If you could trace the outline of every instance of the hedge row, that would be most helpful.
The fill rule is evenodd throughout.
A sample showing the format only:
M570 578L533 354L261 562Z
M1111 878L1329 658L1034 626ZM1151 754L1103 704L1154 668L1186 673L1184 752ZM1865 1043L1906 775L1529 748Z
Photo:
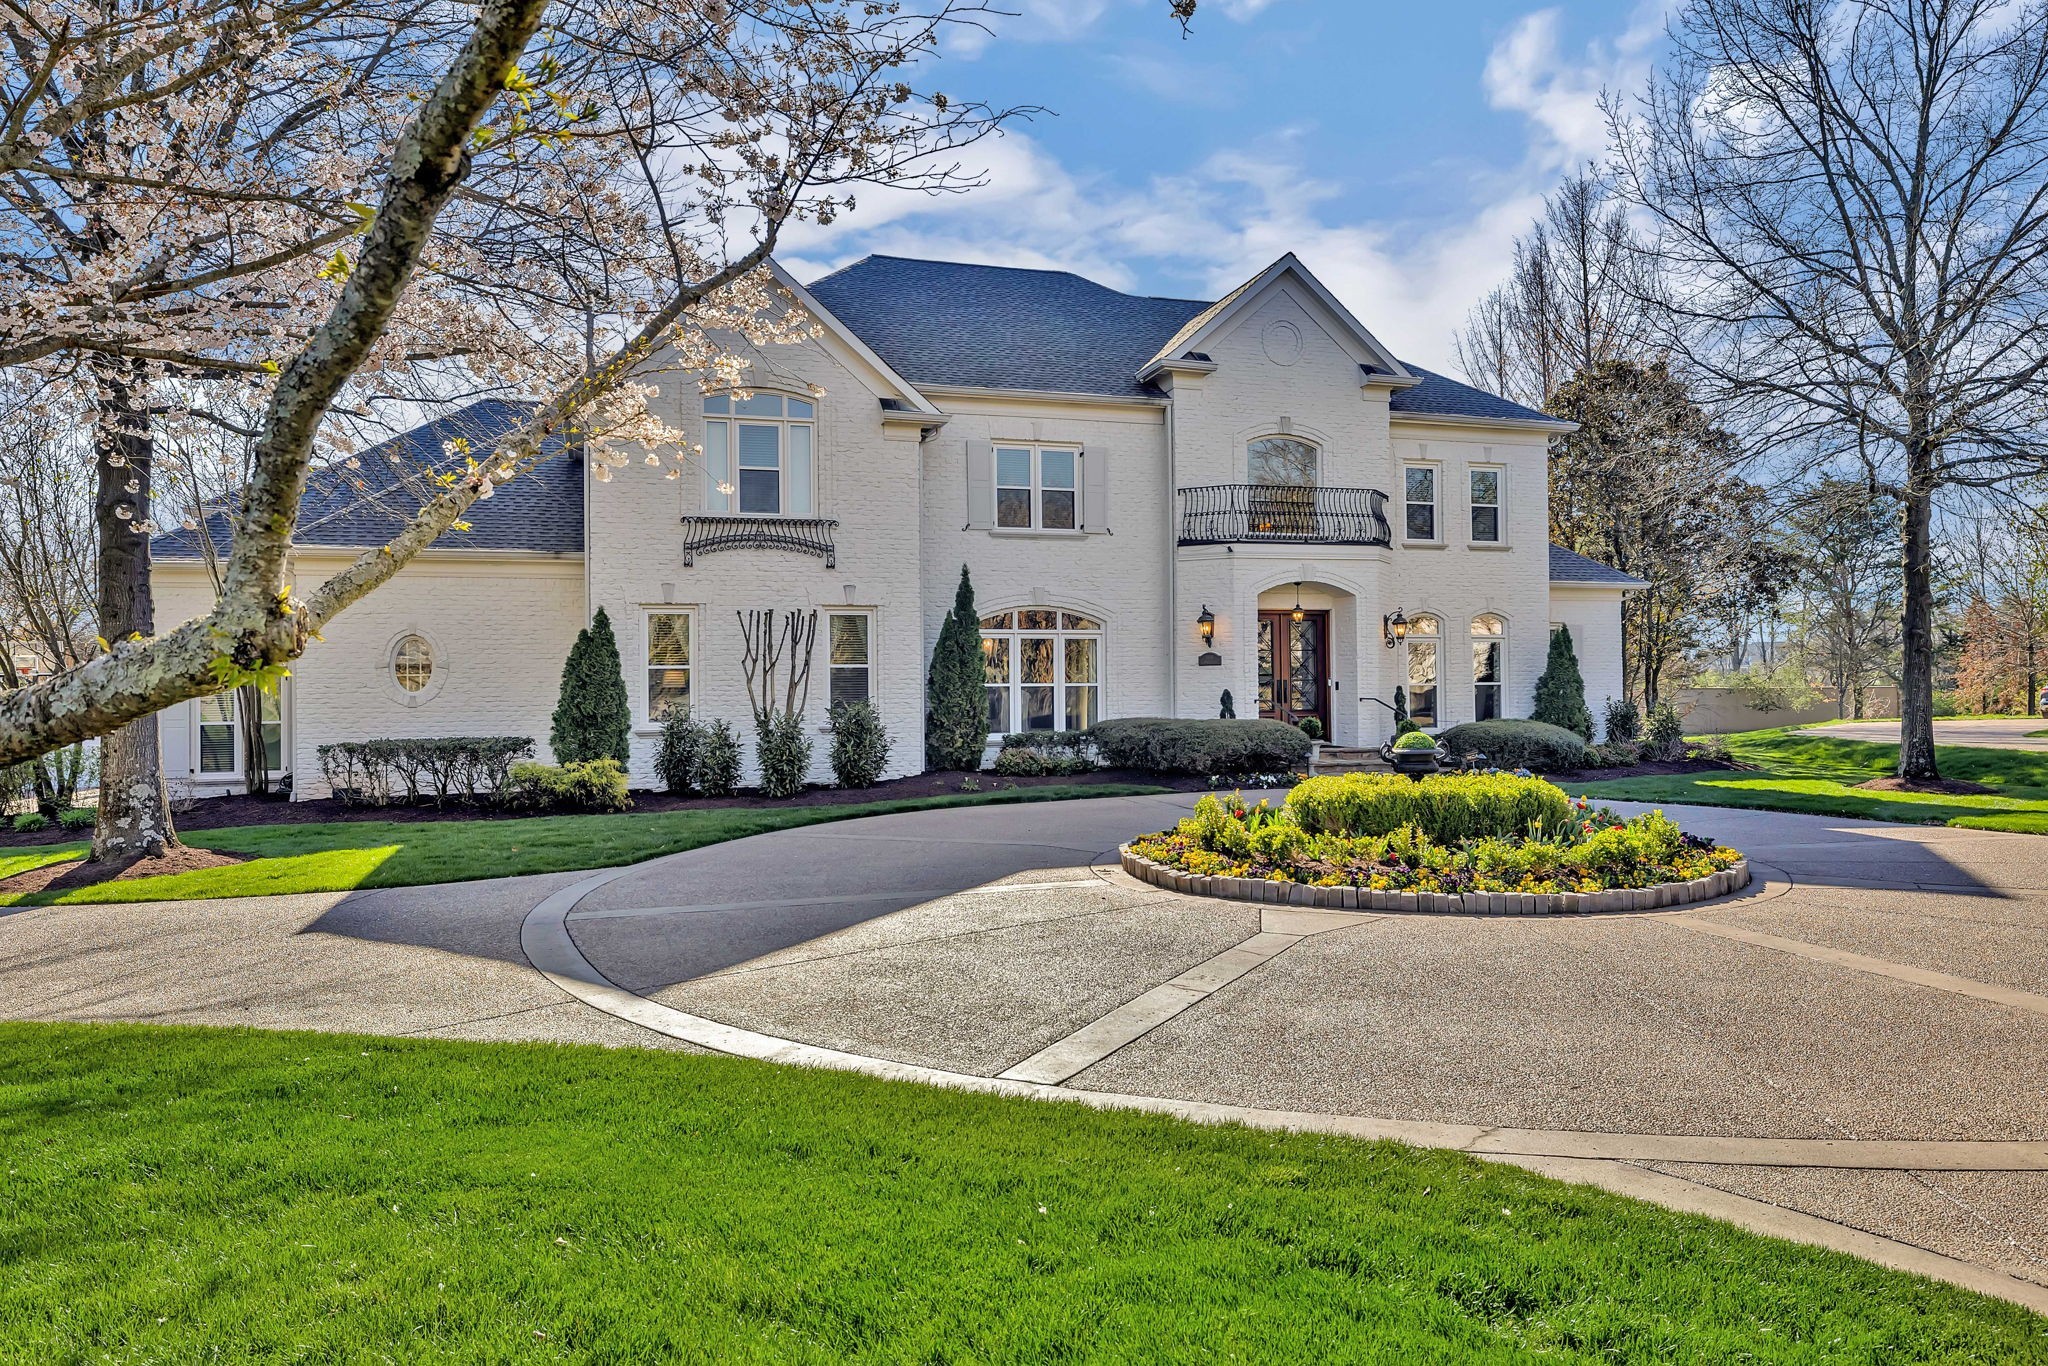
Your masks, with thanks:
M1103 766L1205 776L1292 773L1307 762L1311 741L1296 727L1275 720L1124 718L1101 721L1089 731Z
M534 755L534 741L529 737L438 737L335 742L317 748L322 773L334 797L345 805L383 806L399 800L414 804L430 799L437 807L452 799L481 800L505 791L513 765Z
M1572 819L1571 801L1563 791L1544 780L1499 774L1440 775L1419 783L1401 775L1356 773L1308 778L1287 795L1285 808L1304 832L1348 837L1388 835L1412 825L1437 843L1453 843L1489 837L1548 836L1563 829Z
M1587 745L1577 734L1561 727L1533 720L1502 719L1464 723L1448 728L1438 736L1438 744L1456 758L1481 753L1495 766L1505 768L1523 767L1536 771L1566 771L1587 767L1589 756Z

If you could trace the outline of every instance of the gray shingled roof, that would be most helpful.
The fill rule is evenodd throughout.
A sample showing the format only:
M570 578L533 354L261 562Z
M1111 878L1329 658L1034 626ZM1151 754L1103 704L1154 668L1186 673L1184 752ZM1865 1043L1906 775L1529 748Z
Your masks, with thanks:
M1645 581L1553 543L1549 548L1549 578L1552 583L1568 583L1622 587L1648 587Z
M1221 305L1211 302L1127 295L1067 272L967 264L873 255L811 283L811 294L910 383L1155 398L1158 392L1135 377L1173 339L1192 335L1192 325ZM1397 413L1552 421L1551 417L1417 366L1406 366L1424 382L1392 393L1389 406Z
M403 486L400 473L446 464L445 443L462 435L476 451L486 450L527 416L531 404L488 398L359 453L355 469L333 464L312 473L292 542L301 546L362 547L386 543L420 507L420 497ZM436 549L501 550L571 553L584 550L583 464L579 447L567 447L557 438L546 447L555 457L498 490L492 498L474 503L465 518L469 530L446 532L434 542ZM160 559L198 559L201 530L177 529L153 538L152 554ZM202 529L224 550L230 538L231 511L216 508L203 520Z

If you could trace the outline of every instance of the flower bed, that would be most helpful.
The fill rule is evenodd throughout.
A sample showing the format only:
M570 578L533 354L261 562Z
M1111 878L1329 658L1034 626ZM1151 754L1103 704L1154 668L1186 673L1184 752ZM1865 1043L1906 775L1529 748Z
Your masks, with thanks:
M1498 776L1407 779L1361 774L1311 780L1294 789L1280 808L1206 796L1175 830L1133 840L1123 851L1126 870L1158 885L1212 895L1343 908L1551 913L1652 908L1719 896L1749 883L1747 863L1737 851L1686 834L1660 812L1625 820L1536 779Z

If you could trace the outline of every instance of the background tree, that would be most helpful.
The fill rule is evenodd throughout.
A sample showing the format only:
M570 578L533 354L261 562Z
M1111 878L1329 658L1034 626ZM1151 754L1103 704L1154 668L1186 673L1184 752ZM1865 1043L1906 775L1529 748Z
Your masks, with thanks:
M1864 485L1900 503L1902 715L1899 775L1912 780L1938 777L1931 724L1936 657L1935 506L1945 490L1991 484L2043 468L2037 431L2048 351L2048 15L2044 0L1687 0L1670 20L1670 58L1634 104L1609 103L1617 187L1655 225L1654 254L1673 322L1666 341L1727 398L1857 470Z
M1593 734L1593 718L1585 700L1583 680L1568 627L1560 625L1551 632L1546 667L1536 686L1530 718L1573 731L1589 742Z
M1870 685L1898 677L1902 578L1897 557L1891 553L1899 514L1897 503L1853 481L1827 477L1800 496L1789 519L1794 538L1801 550L1790 615L1798 658L1810 676L1820 679L1833 695L1839 715L1863 716L1865 691Z
M551 721L550 747L558 764L610 758L625 766L630 762L631 713L616 639L605 608L599 606L589 625L580 630L567 658L562 675L558 702Z
M954 603L941 628L928 673L926 750L927 766L940 770L979 769L988 737L987 673L972 585L967 567L963 564Z
M2038 714L2044 673L2048 671L2048 511L2033 503L2006 509L1985 545L1980 542L1974 595L1960 625L1956 669L1956 690L1977 702L1981 710L2005 710ZM2029 489L2022 496L2039 496Z
M1655 707L1671 671L1699 641L1716 605L1715 591L1724 580L1761 574L1753 562L1765 549L1749 535L1749 509L1762 492L1731 473L1741 455L1735 439L1707 415L1665 365L1608 360L1589 367L1559 388L1546 408L1552 415L1578 424L1578 430L1554 440L1550 465L1550 532L1552 541L1643 579L1650 587L1623 596L1624 675L1646 709Z

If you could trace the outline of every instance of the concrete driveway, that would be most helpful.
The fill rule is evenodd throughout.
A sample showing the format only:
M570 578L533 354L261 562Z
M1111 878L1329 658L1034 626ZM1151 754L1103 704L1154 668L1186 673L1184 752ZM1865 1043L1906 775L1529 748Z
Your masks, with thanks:
M2030 736L2027 732L2048 731L2048 717L1960 717L1936 719L1933 724L1936 744L2048 752L2048 735ZM1833 723L1814 728L1817 734L1843 738L1896 744L1899 739L1899 721L1888 720Z
M1192 795L920 812L776 833L606 872L360 894L0 913L0 1013L17 1018L124 1019L354 1029L385 1033L694 1046L1228 1119L1397 1137L1463 1148L1876 1257L2048 1307L2048 863L2048 839L1697 807L1674 812L1690 828L1745 848L1765 880L1740 897L1668 913L1561 919L1311 914L1179 896L1134 882L1112 866L1119 842L1177 819Z

